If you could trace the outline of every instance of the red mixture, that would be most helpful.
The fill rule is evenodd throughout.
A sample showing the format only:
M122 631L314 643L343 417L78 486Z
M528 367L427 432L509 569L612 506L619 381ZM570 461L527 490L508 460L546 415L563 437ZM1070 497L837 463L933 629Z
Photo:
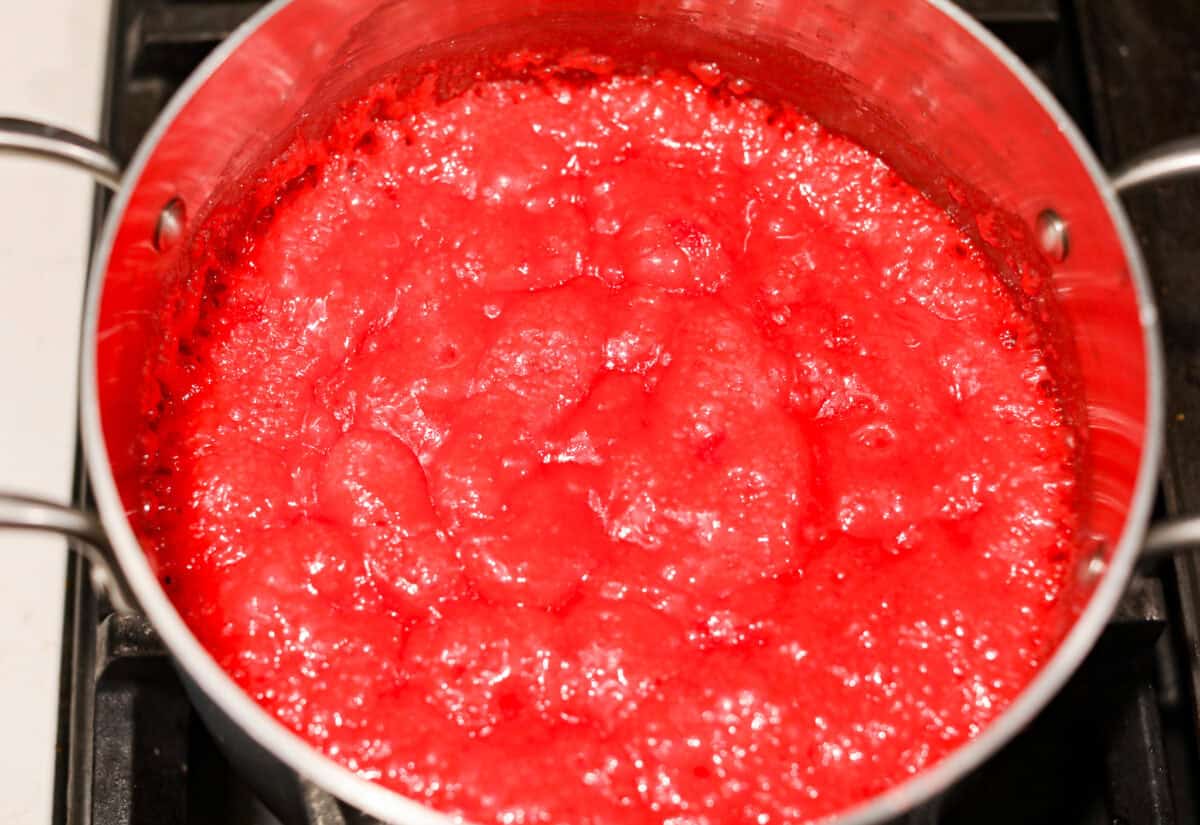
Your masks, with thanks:
M536 79L483 81L446 101L434 98L432 80L403 95L387 80L346 108L324 139L298 139L240 205L254 217L237 231L203 236L195 312L179 314L148 405L142 530L168 591L197 636L234 679L286 725L348 768L421 801L479 823L798 823L856 804L920 771L980 732L1024 687L1058 641L1063 580L1074 553L1075 442L1031 320L952 221L875 156L799 114L755 99L711 65L624 77L595 57Z

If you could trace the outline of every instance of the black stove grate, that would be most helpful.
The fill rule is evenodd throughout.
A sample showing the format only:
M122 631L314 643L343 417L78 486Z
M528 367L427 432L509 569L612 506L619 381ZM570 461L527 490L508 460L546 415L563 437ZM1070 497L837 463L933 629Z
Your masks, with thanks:
M1197 790L1200 786L1200 558L1180 556L1135 582L1096 649L1066 688L1025 732L937 803L909 817L910 825L1173 825L1200 821ZM80 563L73 561L68 575L54 825L259 825L273 821L223 759L194 714L152 631L140 620L112 615L90 589ZM1014 50L1052 90L1110 166L1158 143L1200 129L1200 16L1187 0L1130 3L1125 0L961 0L961 4ZM1200 209L1200 182L1179 182L1131 195L1127 204L1161 303L1170 395L1167 458L1161 512L1200 512L1200 299L1194 277L1200 269L1200 238L1193 229ZM158 113L202 58L264 3L203 0L114 0L101 135L123 161L128 159ZM314 812L311 825L341 825L341 815ZM96 226L103 219L108 197L97 195ZM87 501L86 480L80 475L76 498Z

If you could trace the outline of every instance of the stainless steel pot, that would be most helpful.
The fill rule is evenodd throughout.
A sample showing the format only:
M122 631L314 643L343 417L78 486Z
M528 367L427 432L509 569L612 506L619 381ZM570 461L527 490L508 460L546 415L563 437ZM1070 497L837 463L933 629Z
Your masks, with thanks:
M908 782L845 814L845 823L873 823L896 816L942 792L1010 739L1049 701L1095 643L1141 555L1200 541L1200 518L1162 525L1146 533L1162 439L1163 379L1156 314L1142 261L1117 196L1131 187L1200 168L1200 139L1171 145L1111 177L1103 171L1073 124L1023 64L969 17L944 0L593 0L464 0L453 5L419 0L277 0L245 24L196 71L160 117L123 175L102 147L77 136L23 121L0 121L0 146L71 163L117 191L94 261L86 306L81 365L81 430L99 516L28 498L0 496L0 525L63 533L92 558L97 577L120 609L142 611L169 649L201 716L267 802L295 822L328 794L385 821L432 825L448 819L339 767L286 729L245 695L196 641L160 587L126 517L137 502L133 445L139 387L165 291L181 276L187 239L215 201L235 194L236 182L295 128L318 120L327 103L372 77L446 50L468 60L490 47L535 44L551 49L586 44L630 56L652 51L716 58L765 94L788 99L879 153L954 215L1014 282L1050 262L1049 287L1038 303L1057 326L1080 390L1088 486L1083 508L1092 549L1074 575L1070 595L1076 616L1053 657L1012 705L977 738Z

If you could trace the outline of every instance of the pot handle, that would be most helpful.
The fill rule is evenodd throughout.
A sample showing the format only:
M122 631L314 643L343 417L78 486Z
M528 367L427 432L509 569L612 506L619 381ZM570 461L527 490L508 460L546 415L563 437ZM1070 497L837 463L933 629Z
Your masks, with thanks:
M114 192L121 186L122 167L109 150L93 140L73 132L42 123L18 118L0 117L0 151L22 154L56 162L88 173L100 184Z
M90 563L90 574L93 586L100 592L104 593L115 610L124 613L137 613L136 603L122 575L99 520L94 514L43 499L0 491L0 528L24 529L57 534L69 539L68 547L86 558Z
M1123 194L1142 185L1192 174L1200 173L1200 134L1162 144L1121 166L1111 175L1111 183L1118 193Z
M70 539L68 546L88 559L93 583L99 591L104 592L115 609L121 612L135 612L135 602L121 574L99 520L94 514L42 499L0 491L0 527L33 530L57 534ZM121 185L121 166L107 149L86 137L49 125L21 119L0 117L0 152L12 152L49 160L87 172L100 184L113 191Z
M1152 183L1200 173L1200 134L1169 142L1153 149L1118 168L1110 178L1115 190L1122 195L1136 188ZM1183 549L1200 545L1200 515L1165 520L1151 526L1144 542L1142 554L1144 558L1155 559Z

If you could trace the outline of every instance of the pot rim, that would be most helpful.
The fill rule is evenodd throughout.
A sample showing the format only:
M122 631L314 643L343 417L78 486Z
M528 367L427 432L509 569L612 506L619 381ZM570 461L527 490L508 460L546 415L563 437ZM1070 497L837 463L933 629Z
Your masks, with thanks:
M177 664L226 715L260 745L301 776L358 809L383 820L418 825L447 825L458 821L358 775L329 758L283 725L244 692L199 643L163 590L131 528L112 473L100 419L97 373L97 339L99 307L114 239L139 178L162 137L185 106L229 56L292 0L274 0L245 22L203 61L175 94L138 147L108 214L91 266L84 310L80 379L80 422L83 450L101 520L127 582ZM1150 516L1163 439L1164 377L1156 307L1140 251L1114 186L1073 121L1023 62L977 21L949 0L923 0L993 53L1055 122L1087 171L1119 237L1136 295L1143 340L1146 382L1145 428L1136 483L1122 531L1100 580L1086 606L1051 657L1013 702L977 736L918 774L876 796L829 818L845 825L872 825L903 813L941 794L997 751L1029 723L1061 688L1096 643L1130 578Z

